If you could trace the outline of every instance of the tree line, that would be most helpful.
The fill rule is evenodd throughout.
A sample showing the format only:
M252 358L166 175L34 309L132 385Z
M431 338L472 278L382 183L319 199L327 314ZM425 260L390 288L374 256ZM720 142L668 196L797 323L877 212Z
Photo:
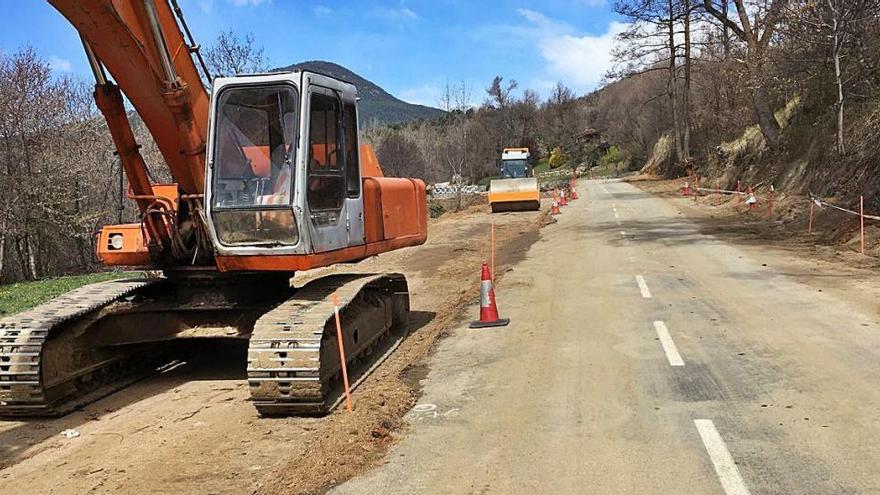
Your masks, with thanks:
M749 126L756 123L767 149L772 153L784 153L799 145L791 139L808 137L823 142L832 137L829 158L851 156L851 144L863 139L864 121L875 110L878 91L877 55L880 44L878 0L617 0L615 10L629 21L614 50L615 68L608 75L610 92L625 87L630 103L640 103L635 114L623 108L620 113L632 129L654 128L650 140L629 139L629 145L645 153L662 133L672 138L672 158L667 165L667 173L678 173L711 159L712 151L719 143L739 136ZM786 117L779 110L795 102L798 108L798 127L813 126L808 136L785 135ZM877 149L868 152L876 157Z
M96 233L104 224L139 221L137 209L124 196L128 186L112 143L106 123L93 102L94 83L57 72L29 46L12 53L0 52L0 283L28 280L93 270L99 265L94 257ZM240 36L232 31L223 31L205 52L205 60L212 76L267 71L268 63L262 49L255 44L252 35ZM164 161L149 132L134 111L129 117L153 182L169 182L170 177Z
M37 56L33 49L25 48L13 54L0 53L0 192L0 282L28 279L79 271L93 264L94 235L101 225L122 218L133 220L132 207L118 201L120 170L105 123L95 107L92 95L94 85L53 73L48 63ZM144 153L157 164L158 153L152 153L149 144ZM137 129L142 138L145 129Z
M437 105L447 113L440 119L367 129L364 133L366 139L374 145L383 168L389 175L419 177L430 183L452 181L475 183L487 177L497 176L502 149L509 147L525 147L531 150L533 162L541 158L549 158L554 149L564 163L575 164L595 147L595 143L585 137L589 122L595 120L596 108L585 98L576 96L572 90L559 81L544 100L535 90L527 89L520 92L518 82L497 75L485 88L478 91L464 83L446 83ZM484 99L480 105L473 102L478 98Z

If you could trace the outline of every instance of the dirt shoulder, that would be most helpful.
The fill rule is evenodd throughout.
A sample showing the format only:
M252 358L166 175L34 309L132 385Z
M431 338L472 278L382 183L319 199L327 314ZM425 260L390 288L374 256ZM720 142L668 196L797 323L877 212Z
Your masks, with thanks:
M462 212L446 214L430 223L428 243L365 260L361 263L297 275L296 284L322 274L339 271L396 271L406 274L410 285L412 314L411 335L354 393L355 412L338 411L323 418L260 418L248 400L245 370L246 346L241 343L205 343L195 358L65 417L51 420L0 421L0 493L15 493L28 486L28 493L319 493L382 462L387 449L401 433L402 417L418 399L418 378L436 342L453 323L462 317L461 308L477 298L480 263L487 258L491 221L496 223L499 275L523 257L528 247L538 239L538 231L548 218L543 212L488 215L486 206L476 206ZM75 429L80 436L66 439L59 434L66 429Z
M799 282L808 284L820 291L832 291L847 299L855 299L869 307L876 306L873 296L877 273L880 268L880 228L870 222L866 224L866 256L859 253L858 218L828 208L814 209L813 234L808 233L809 215L809 198L781 193L775 197L771 215L768 209L766 193L761 194L757 208L750 210L740 196L703 193L695 198L682 196L681 189L684 179L662 180L639 175L626 181L645 191L661 197L672 203L682 215L686 216L698 225L702 233L711 235L742 248L759 259L763 254Z

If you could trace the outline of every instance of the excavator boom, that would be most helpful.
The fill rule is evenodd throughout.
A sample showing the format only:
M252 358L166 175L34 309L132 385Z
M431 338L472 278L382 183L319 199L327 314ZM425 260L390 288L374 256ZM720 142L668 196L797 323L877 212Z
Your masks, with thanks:
M163 0L48 0L73 25L131 103L152 135L175 181L185 194L200 194L204 192L205 145L207 136L209 97L170 5Z

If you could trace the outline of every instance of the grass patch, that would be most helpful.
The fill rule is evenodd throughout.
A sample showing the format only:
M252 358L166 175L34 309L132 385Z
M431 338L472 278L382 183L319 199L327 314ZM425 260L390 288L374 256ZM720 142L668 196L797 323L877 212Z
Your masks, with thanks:
M0 286L0 315L8 315L20 312L31 308L72 290L88 284L128 277L137 276L138 272L102 272L89 274L52 278L37 281L16 283Z
M765 141L759 125L755 124L747 128L740 137L730 142L720 144L720 146L724 154L730 157L728 162L732 163L748 153L759 154L767 149ZM779 109L774 113L775 117L781 128L786 128L794 115L800 104L800 98L796 96L787 102L785 106Z
M545 158L541 158L538 162L533 168L533 174L535 175L547 172L551 170L549 159Z

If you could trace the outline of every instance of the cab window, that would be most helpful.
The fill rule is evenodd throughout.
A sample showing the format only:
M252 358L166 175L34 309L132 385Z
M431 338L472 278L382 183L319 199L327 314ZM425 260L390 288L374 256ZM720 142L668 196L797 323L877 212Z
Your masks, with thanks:
M222 90L216 109L217 120L215 132L212 169L213 179L212 197L213 219L220 241L226 245L264 243L296 244L298 237L291 207L294 176L293 171L296 148L296 91L290 86L241 86Z
M359 157L358 134L358 126L356 108L354 104L346 104L344 107L344 120L346 183L348 198L358 198L360 194L361 183Z
M312 93L310 105L310 123L308 157L308 186L307 199L313 222L317 225L330 225L338 222L344 194L343 158L341 154L341 130L342 118L340 104L337 97L319 93Z

